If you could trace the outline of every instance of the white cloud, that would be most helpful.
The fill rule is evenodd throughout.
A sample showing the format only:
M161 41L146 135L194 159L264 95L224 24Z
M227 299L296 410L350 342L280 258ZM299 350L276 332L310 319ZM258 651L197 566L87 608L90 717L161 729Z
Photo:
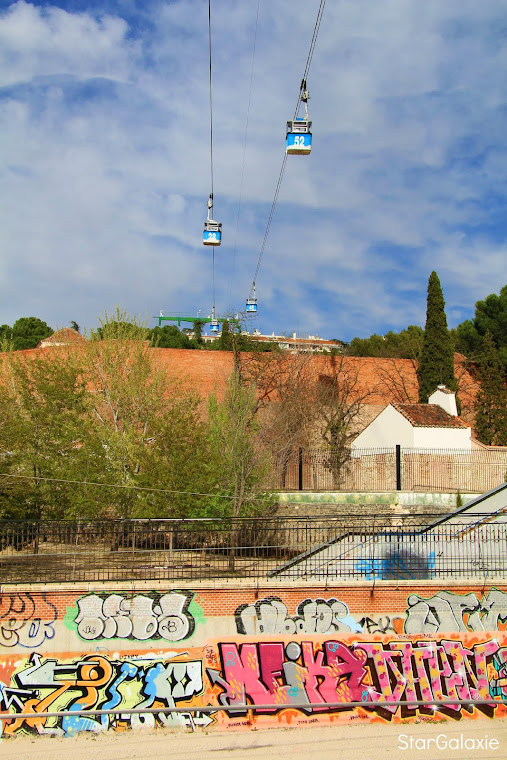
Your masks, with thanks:
M469 317L476 301L505 284L505 172L507 164L505 60L503 1L491 0L485 5L467 0L360 0L327 5L308 81L315 143L310 157L289 159L257 283L260 322L269 332L299 323L301 331L348 338L424 321L427 278L434 268L440 273L451 318ZM200 244L210 185L207 17L199 0L143 3L141 20L125 14L135 6L110 1L105 16L90 4L88 12L74 13L61 7L18 1L0 13L0 204L2 209L0 287L3 323L33 313L53 324L94 324L97 315L119 303L135 313L156 314L160 308L193 311L211 306L211 252ZM261 4L252 90L250 84L256 4L218 0L213 5L213 80L215 216L224 223L224 244L215 252L217 309L241 308L253 277L283 157L285 120L293 114L317 8L284 0ZM251 94L248 135L244 127Z
M129 58L136 47L126 41L127 23L124 19L105 16L97 20L86 14L73 14L56 7L39 8L23 0L19 0L0 15L0 85L15 84L31 80L35 77L72 75L83 78L102 77L124 80L129 74Z

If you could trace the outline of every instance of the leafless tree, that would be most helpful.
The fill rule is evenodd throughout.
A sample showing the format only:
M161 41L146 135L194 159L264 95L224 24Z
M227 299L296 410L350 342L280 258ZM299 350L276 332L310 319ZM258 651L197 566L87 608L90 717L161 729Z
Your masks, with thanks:
M361 372L363 364L360 359L341 356L332 358L328 371L319 375L315 391L316 421L321 439L326 445L327 468L332 472L334 487L339 487L343 476L343 469L350 456L350 444L358 433L364 405L371 396L378 390L365 384Z
M390 401L401 404L409 404L418 402L418 387L416 371L417 369L417 361L415 358L409 359L387 358L378 361L376 368L376 375L378 379L378 390Z

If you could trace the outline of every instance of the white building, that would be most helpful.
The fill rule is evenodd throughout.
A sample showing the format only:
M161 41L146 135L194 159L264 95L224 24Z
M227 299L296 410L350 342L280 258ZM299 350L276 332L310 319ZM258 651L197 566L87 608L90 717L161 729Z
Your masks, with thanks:
M376 448L394 448L397 444L404 448L421 450L438 449L468 451L472 449L471 427L460 419L457 415L455 395L444 386L440 386L430 397L428 404L402 404L392 403L385 407L365 429L356 437L351 446L352 450Z

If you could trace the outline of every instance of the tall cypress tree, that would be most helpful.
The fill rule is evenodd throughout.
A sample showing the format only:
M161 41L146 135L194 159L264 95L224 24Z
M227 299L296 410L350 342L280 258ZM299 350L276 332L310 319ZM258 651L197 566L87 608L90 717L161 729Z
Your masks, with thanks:
M426 321L422 347L417 374L419 383L419 402L428 403L428 397L436 390L438 385L442 384L451 390L457 391L457 382L454 372L454 353L445 313L445 303L438 275L433 271L429 277L428 288Z
M479 358L479 378L481 382L481 388L477 396L475 406L476 417L475 424L477 439L486 445L507 445L507 391L504 378L504 370L502 362L491 332L487 331L484 338L483 350Z

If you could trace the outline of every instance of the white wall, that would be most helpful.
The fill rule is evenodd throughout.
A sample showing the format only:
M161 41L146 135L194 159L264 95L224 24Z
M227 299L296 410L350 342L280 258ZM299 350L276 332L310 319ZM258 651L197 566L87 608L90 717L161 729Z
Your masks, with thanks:
M425 449L450 449L471 450L471 428L447 428L425 427L413 427L409 421L390 404L356 437L351 446L352 451L364 448L393 448L398 444L404 448Z
M351 446L352 450L363 448L393 448L398 444L404 447L410 448L414 446L414 429L407 419L396 410L392 405L388 405L353 442Z
M429 398L427 403L431 404L435 404L439 406L452 416L457 416L457 411L456 398L454 393L449 393L438 388Z
M471 428L442 428L418 427L414 429L414 448L427 449L452 449L471 450Z

